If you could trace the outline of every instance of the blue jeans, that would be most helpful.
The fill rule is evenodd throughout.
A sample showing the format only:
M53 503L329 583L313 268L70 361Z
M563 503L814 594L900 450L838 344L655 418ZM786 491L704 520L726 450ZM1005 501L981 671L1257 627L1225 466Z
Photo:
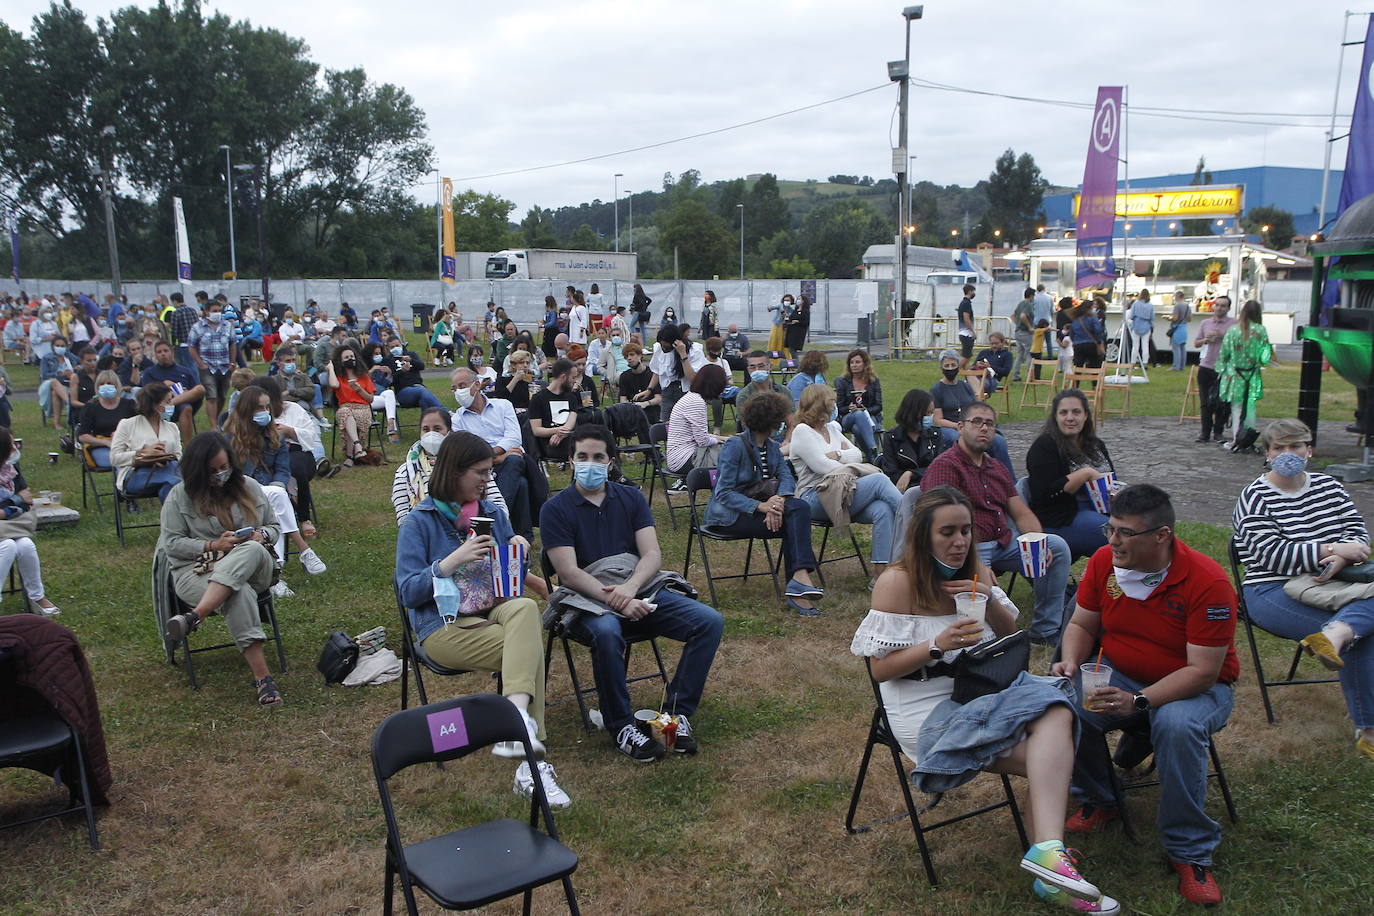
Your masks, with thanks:
M312 399L312 410L322 410L324 405L322 391L319 383L314 383L314 391Z
M87 451L95 467L100 468L111 468L109 447L87 447Z
M1085 487L1081 487L1076 495L1078 504L1077 513L1069 525L1058 527L1045 527L1045 532L1060 536L1068 546L1073 558L1089 557L1099 548L1106 544L1106 539L1101 533L1101 526L1108 521L1107 516L1097 511L1092 504Z
M398 407L420 407L421 409L438 408L443 406L436 396L423 385L413 385L394 391Z
M1013 467L1005 437L999 430L994 438L988 451L990 455L1004 464L1014 479L1018 476ZM959 437L958 430L950 427L939 427L942 440L946 446L955 446Z
M1072 561L1068 546L1060 535L1048 534L1045 542L1052 552L1052 561L1045 575L1032 580L1035 597L1033 616L1029 631L1033 640L1048 642L1057 642L1064 624L1072 612L1072 605L1064 600ZM983 542L978 544L979 553L985 565L997 573L1013 570L1022 571L1020 548L1013 538L1006 547L1001 547L995 542Z
M1173 342L1171 345L1173 356L1173 369L1181 371L1186 369L1186 347L1187 343L1186 338L1181 342Z
M813 571L817 568L811 538L811 508L803 498L785 497L783 523L780 533L769 531L761 514L739 515L729 526L712 526L713 531L745 537L771 538L781 534L784 569L790 579L797 570Z
M1232 687L1218 683L1197 696L1170 702L1149 711L1150 730L1161 789L1156 821L1167 853L1174 861L1211 866L1213 850L1221 840L1221 826L1205 812L1210 736L1226 724L1235 701ZM1081 705L1076 709L1082 727L1070 791L1077 802L1111 809L1120 805L1113 792L1108 767L1112 766L1101 738L1104 729L1123 722L1124 718L1085 710ZM1128 678L1113 666L1111 685L1135 693L1146 685ZM1081 697L1081 677L1075 682Z
M189 346L185 345L178 345L174 351L175 362L188 370L197 378L201 377L199 368L190 352Z
M520 454L508 454L506 458L495 466L495 478L498 488L506 502L511 523L516 533L528 539L532 537L532 522L530 510L526 473L525 456Z
M638 621L632 621L610 613L602 615L583 613L570 626L570 636L590 647L600 708L607 730L613 739L622 728L633 721L626 675L626 637L640 635L660 636L684 643L678 666L667 688L663 709L689 717L696 713L723 630L723 616L715 609L678 593L664 589L655 596L656 609Z
M1298 602L1284 593L1282 581L1243 586L1243 592L1247 609L1254 623L1272 634L1289 639L1298 640L1317 631L1329 621L1341 621L1350 626L1356 637L1343 656L1345 664L1338 674L1350 717L1356 728L1374 728L1374 640L1366 638L1374 633L1374 598L1351 602L1334 614Z
M178 465L174 460L167 468L145 467L132 469L126 477L122 489L125 494L132 497L148 497L155 496L164 504L168 495L175 485L181 482Z
M865 461L872 462L877 451L874 422L870 414L865 410L860 409L851 411L843 416L840 421L841 428L846 434L850 434L862 450Z
M885 474L871 474L857 479L850 511L851 521L872 525L871 562L880 564L888 562L895 550L900 552L900 546L894 547L894 536L898 514L902 504L902 494ZM828 520L817 490L813 489L805 492L801 498L810 506L811 518L820 521Z

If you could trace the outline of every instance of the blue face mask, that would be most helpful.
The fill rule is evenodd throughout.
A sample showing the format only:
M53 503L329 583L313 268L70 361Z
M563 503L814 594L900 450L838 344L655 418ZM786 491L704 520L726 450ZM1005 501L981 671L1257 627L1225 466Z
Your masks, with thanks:
M271 413L266 410L256 411L252 416L253 422L262 427L266 427L271 423L272 419Z
M105 384L98 386L97 391L98 396L105 399L112 399L117 395L118 391L117 385Z
M769 377L769 372L766 370L757 370L750 372L750 376L751 380L756 383L762 383L767 381Z
M614 346L621 346L624 340L618 335L611 338L611 344Z
M935 425L935 420L932 414L922 417L922 428L927 429L933 428Z
M169 421L171 420L175 411L175 406L169 404L162 409L162 418Z
M282 370L284 374L290 375L295 373L297 366L296 362L287 362L282 364Z
M1289 478L1298 476L1303 473L1307 464L1307 458L1292 452L1283 452L1270 461L1270 466L1273 471L1280 476Z
M383 361L383 356L380 354L374 354L371 361L375 364L381 364Z
M52 352L54 355L61 356L67 354L67 348L64 346L52 346Z
M399 347L392 347L389 352L393 357L397 357L401 356L403 352L403 348Z
M574 478L577 484L586 490L598 490L606 483L608 476L608 466L597 462L574 462Z
M835 421L838 417L838 406L833 404L832 409L830 416L830 421Z
M959 568L948 565L932 554L931 558L934 565L934 571L937 577L946 581L950 580L959 572Z

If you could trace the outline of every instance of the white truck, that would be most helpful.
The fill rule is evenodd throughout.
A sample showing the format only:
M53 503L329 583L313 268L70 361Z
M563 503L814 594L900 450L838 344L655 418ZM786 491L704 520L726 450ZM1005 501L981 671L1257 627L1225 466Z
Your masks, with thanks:
M590 281L599 280L615 280L631 282L637 280L637 257L636 253L548 249L507 249L495 253L486 259L485 278L489 280L512 279L561 279Z

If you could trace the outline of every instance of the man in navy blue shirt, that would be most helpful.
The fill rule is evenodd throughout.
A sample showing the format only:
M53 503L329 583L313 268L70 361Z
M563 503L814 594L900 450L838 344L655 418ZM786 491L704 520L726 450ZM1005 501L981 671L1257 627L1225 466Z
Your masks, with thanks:
M666 755L665 747L633 719L624 663L627 636L646 635L661 636L683 642L684 648L664 701L664 710L677 715L675 752L694 754L698 745L688 718L696 712L723 630L723 617L718 611L666 587L651 595L641 593L660 571L662 557L649 504L637 488L606 480L616 452L614 437L605 426L589 424L576 427L571 436L574 483L546 502L541 513L541 538L561 585L608 606L606 614L581 613L571 625L569 634L591 648L601 711L607 729L618 749L636 762L652 762ZM639 559L629 579L618 586L606 586L584 570L605 557L628 553Z
M180 428L183 444L188 443L195 434L192 417L199 408L206 391L198 375L178 363L171 345L166 340L159 340L154 347L154 365L141 372L141 384L146 385L155 381L164 382L171 390L174 409L173 419Z

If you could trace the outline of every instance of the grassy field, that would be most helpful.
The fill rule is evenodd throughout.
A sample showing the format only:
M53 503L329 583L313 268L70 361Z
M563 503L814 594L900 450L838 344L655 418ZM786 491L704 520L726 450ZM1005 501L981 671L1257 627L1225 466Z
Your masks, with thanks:
M324 687L312 666L326 632L398 625L390 587L395 528L388 496L392 468L355 469L316 487L324 576L307 577L295 561L284 575L299 595L278 602L291 668L279 681L288 705L272 714L256 709L245 665L230 651L199 656L200 692L164 662L150 607L148 569L156 531L130 532L127 548L117 547L110 513L84 512L81 525L39 539L48 593L86 649L98 687L115 778L111 806L99 819L103 850L90 853L78 818L0 832L0 913L95 913L380 913L384 832L367 754L372 730L399 702L399 684L356 690ZM564 839L582 858L573 879L587 913L995 913L1035 908L1010 820L1001 812L932 835L941 888L927 887L909 827L899 822L850 838L841 827L871 709L871 692L848 642L868 603L858 564L830 565L825 615L809 621L784 613L765 582L720 588L727 629L695 727L702 741L701 755L638 768L612 751L605 736L582 733L562 658L551 665L548 753L575 805L556 817ZM1264 914L1354 911L1369 904L1374 767L1356 757L1339 690L1327 685L1279 692L1279 725L1266 725L1246 655L1235 714L1217 741L1240 808L1240 824L1227 824L1216 868L1231 912ZM511 764L480 753L441 772L419 767L396 785L404 832L415 839L495 816L523 817L525 803L510 793ZM1187 909L1174 892L1152 823L1158 790L1145 788L1130 797L1144 843L1134 846L1117 830L1079 840L1088 876L1136 913L1171 913ZM80 477L73 459L42 463L57 435L39 428L36 403L15 399L15 429L26 441L25 471L33 489L59 489L79 505ZM34 775L6 770L0 777L0 808L10 817L63 797ZM1159 371L1135 395L1136 413L1176 416L1184 375ZM890 417L907 386L934 381L932 363L880 364ZM876 761L861 815L869 820L901 804L890 764ZM1292 414L1296 401L1296 366L1269 372L1263 415ZM1183 524L1182 537L1216 557L1224 556L1225 526ZM486 677L429 680L432 699L485 690ZM685 543L657 503L666 564L680 568ZM944 801L948 811L993 796L994 781L983 777ZM537 892L537 912L561 911L559 891ZM1268 664L1286 662L1288 645L1265 637ZM642 683L633 693L639 706L656 705L659 692ZM32 387L31 370L10 368L17 388ZM712 553L726 569L742 562L726 547ZM1030 594L1024 586L1013 596L1028 610ZM1215 788L1208 807L1224 817ZM448 401L446 382L430 383Z

